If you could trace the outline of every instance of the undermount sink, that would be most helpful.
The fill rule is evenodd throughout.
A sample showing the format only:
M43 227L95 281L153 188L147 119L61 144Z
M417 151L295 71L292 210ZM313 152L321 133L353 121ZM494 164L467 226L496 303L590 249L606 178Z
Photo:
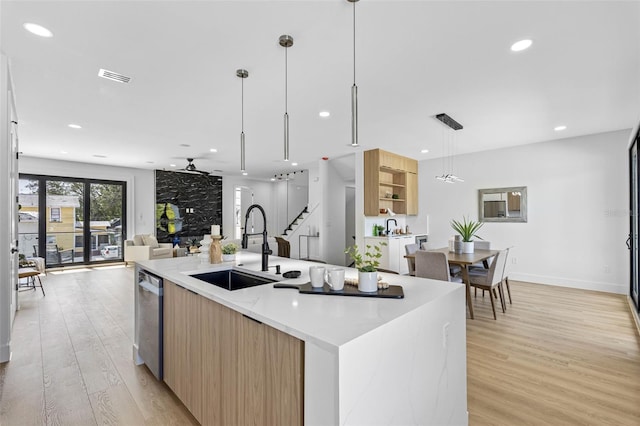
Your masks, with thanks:
M277 282L278 280L263 277L235 270L225 270L189 275L192 277L228 290L236 290L260 285Z

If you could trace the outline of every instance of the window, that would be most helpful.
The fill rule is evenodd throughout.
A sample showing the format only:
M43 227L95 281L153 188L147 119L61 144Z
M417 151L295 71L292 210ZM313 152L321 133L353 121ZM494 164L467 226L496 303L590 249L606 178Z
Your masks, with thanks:
M57 207L51 207L50 210L50 222L62 222L61 219L61 208Z

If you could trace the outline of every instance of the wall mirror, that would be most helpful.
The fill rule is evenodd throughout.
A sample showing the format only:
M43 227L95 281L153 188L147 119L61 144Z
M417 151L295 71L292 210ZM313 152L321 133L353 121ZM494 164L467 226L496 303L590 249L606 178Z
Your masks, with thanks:
M509 187L503 188L479 189L479 220L482 222L527 222L527 187Z

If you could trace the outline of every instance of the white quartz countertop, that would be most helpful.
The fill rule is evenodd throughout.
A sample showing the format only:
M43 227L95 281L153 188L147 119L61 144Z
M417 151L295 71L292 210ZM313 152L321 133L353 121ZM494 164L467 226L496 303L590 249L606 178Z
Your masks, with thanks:
M458 289L461 284L383 273L379 274L390 284L403 286L404 299L393 299L302 294L294 289L274 289L272 283L239 290L229 291L189 276L190 274L234 268L293 284L302 284L309 281L308 269L310 265L332 267L316 263L273 256L269 256L269 266L280 265L282 273L292 270L301 270L301 277L294 279L285 279L275 273L275 268L270 268L268 272L261 272L261 256L257 253L242 251L236 255L236 261L217 264L202 263L198 257L192 256L140 261L138 266L205 297L307 342L312 342L328 350L336 353L341 346L403 316L420 307L429 304L437 304L440 297ZM357 278L357 269L346 268L346 277Z
M367 239L378 239L383 240L401 238L414 238L416 234L391 234L393 235L381 236L368 236L364 237Z

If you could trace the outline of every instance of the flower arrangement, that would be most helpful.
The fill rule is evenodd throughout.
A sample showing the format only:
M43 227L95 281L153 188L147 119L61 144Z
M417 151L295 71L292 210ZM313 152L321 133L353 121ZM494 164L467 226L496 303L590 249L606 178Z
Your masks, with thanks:
M387 246L385 242L382 241L375 245L366 245L366 249L364 253L361 253L357 245L350 246L345 251L354 262L354 266L361 272L376 272L379 265L379 260L382 256L381 246Z

